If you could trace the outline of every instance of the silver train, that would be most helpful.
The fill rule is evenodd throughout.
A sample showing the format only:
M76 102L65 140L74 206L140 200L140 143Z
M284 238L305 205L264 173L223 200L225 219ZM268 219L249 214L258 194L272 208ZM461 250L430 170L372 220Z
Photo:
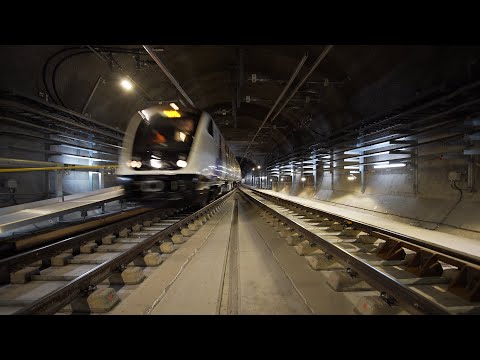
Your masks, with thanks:
M210 115L205 112L182 111L174 103L166 106L158 105L137 112L130 120L123 143L117 175L118 184L124 187L127 201L135 201L151 207L182 206L189 204L203 206L212 200L229 191L240 183L241 177L240 167L233 153L226 144L223 137Z

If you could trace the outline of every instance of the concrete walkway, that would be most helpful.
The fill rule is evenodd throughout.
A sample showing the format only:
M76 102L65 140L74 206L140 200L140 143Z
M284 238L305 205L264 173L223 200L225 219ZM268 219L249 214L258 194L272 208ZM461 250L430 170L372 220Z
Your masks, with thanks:
M383 228L410 236L420 241L433 244L447 249L451 249L468 255L477 257L480 262L480 240L471 239L417 227L392 220L382 218L372 215L363 213L359 211L341 208L324 202L319 200L307 199L280 193L270 190L263 190L257 189L258 191L284 199L315 208L319 210L346 217L374 226ZM247 192L251 191L243 186L242 190Z

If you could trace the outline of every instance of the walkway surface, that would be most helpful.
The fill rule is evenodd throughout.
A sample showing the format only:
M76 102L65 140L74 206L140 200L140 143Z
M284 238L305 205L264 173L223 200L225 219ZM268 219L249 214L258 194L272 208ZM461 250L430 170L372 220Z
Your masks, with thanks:
M346 209L329 204L323 201L298 197L285 194L269 190L255 189L258 191L283 199L291 201L333 214L350 218L354 220L374 226L383 228L412 237L420 241L433 244L448 249L457 251L475 257L480 261L480 239L476 240L449 234L421 228L391 220L368 214L355 210ZM241 190L249 191L248 187ZM479 210L479 220L480 218L480 208Z
M353 300L351 295L336 292L327 285L328 272L313 271L305 260L259 216L254 207L237 194L224 205L221 211L215 215L162 263L159 267L149 274L146 280L127 296L109 314L162 315L180 314L207 315L297 315L322 314L353 314L354 302L361 294L356 294Z
M78 194L65 197L65 202L60 198L51 199L25 204L14 206L19 210L7 213L7 209L3 210L3 215L0 215L0 234L10 230L32 224L65 214L90 208L108 202L113 201L122 197L124 192L122 188L118 187L113 187L96 191Z

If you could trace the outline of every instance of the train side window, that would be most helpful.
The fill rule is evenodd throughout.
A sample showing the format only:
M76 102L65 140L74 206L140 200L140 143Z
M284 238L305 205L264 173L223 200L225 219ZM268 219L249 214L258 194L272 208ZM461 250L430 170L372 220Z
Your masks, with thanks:
M213 122L210 118L208 126L208 133L213 137L214 137L213 128Z

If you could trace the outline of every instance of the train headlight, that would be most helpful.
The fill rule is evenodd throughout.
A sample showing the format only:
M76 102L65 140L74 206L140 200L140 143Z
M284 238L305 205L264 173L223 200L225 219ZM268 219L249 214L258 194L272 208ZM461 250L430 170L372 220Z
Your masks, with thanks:
M183 168L185 168L187 166L187 162L184 160L178 160L176 163L177 166Z
M150 161L150 165L155 168L159 168L158 169L162 167L162 164L160 160L156 159L151 159Z
M129 167L136 168L140 168L142 166L142 162L140 161L127 161L126 164Z

